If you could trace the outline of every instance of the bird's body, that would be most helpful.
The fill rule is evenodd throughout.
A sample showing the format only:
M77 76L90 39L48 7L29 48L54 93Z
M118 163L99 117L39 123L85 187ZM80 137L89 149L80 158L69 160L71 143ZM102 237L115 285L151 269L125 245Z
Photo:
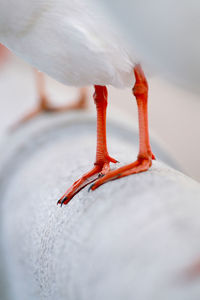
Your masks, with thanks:
M76 181L57 202L61 204L66 204L83 188L91 182L96 181L91 188L93 190L108 181L148 170L155 158L151 150L148 129L148 85L144 73L132 48L127 45L114 24L92 0L37 0L33 1L19 0L0 1L0 41L17 54L40 70L48 74L64 84L76 86L94 85L95 91L94 96L97 112L97 138L96 159L93 168ZM118 87L124 87L129 86L133 87L133 93L137 101L139 117L139 126L140 144L138 157L135 162L114 171L110 171L110 164L118 161L109 155L106 139L106 122L107 92L106 85L112 85Z
M66 85L81 86L94 84L103 85L112 85L117 87L121 87L133 85L133 68L136 61L133 54L125 45L117 30L107 18L106 18L98 7L93 5L91 0L76 0L72 1L60 0L55 1L51 0L24 1L22 0L8 0L0 4L0 41L17 54L40 70L48 74Z

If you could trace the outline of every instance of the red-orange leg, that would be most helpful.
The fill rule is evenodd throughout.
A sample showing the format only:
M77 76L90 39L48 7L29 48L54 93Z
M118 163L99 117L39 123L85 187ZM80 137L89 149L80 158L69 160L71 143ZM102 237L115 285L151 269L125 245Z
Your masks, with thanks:
M60 112L65 111L78 109L82 109L86 108L87 104L86 103L87 94L86 96L86 88L84 88L84 87L80 89L80 95L77 101L76 101L72 103L60 106L56 106L51 104L48 98L46 93L45 80L44 74L35 70L36 80L36 84L38 92L39 98L39 108L41 112Z
M38 96L39 99L38 104L35 109L34 109L23 117L9 129L14 130L28 121L43 113L53 113L66 111L75 110L85 109L87 106L87 97L86 88L81 88L80 91L80 95L78 99L78 100L68 104L60 106L52 105L50 102L46 93L45 81L45 77L43 73L39 72L35 69L34 69L36 81L36 85Z
M140 65L136 65L134 69L135 78L136 80L135 84L133 88L133 93L136 98L138 108L139 124L139 136L140 140L139 153L136 161L130 164L109 172L103 177L96 180L95 183L91 186L91 190L94 190L101 185L111 180L113 180L133 174L145 171L151 167L152 163L152 159L156 159L155 158L151 150L149 138L148 121L148 86L147 81Z
M9 54L10 56L10 51L4 46L1 44L0 45L0 64L1 64L5 63L8 58Z
M59 200L57 204L67 204L79 191L92 182L97 179L97 178L106 174L110 171L110 162L114 163L118 162L115 159L109 156L107 148L106 133L106 120L107 98L107 90L105 86L99 86L95 85L94 101L96 105L97 115L97 139L96 156L96 160L93 167L91 171L90 171L85 174L73 184Z

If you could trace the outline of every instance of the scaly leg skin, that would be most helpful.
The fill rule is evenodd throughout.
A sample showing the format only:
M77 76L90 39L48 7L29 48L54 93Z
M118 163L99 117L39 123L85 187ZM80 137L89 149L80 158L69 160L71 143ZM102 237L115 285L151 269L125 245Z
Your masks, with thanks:
M136 161L130 164L109 172L103 177L96 180L94 184L89 189L94 190L101 185L109 181L113 180L133 174L146 171L151 167L152 163L152 159L156 159L152 152L149 139L148 122L148 111L147 107L148 97L148 84L142 69L140 65L136 65L134 69L135 78L136 80L135 84L133 88L133 93L136 98L138 108L139 124L139 130L140 144L139 153Z
M67 204L74 196L76 194L82 189L86 186L91 183L98 178L107 174L110 170L110 162L114 163L118 162L115 159L109 156L107 148L106 135L106 119L107 97L107 90L105 86L97 86L96 84L95 88L94 99L96 105L97 115L97 139L96 156L96 160L92 169L92 170L85 174L73 184L59 200L57 204Z
M87 98L86 91L85 87L80 89L80 94L79 99L75 102L67 105L61 106L55 106L50 103L47 97L45 89L45 83L44 74L40 72L38 72L35 68L36 84L39 96L39 105L32 111L26 115L11 127L10 129L13 130L17 129L17 128L38 115L42 113L50 113L67 111L72 110L76 110L85 109L87 106Z

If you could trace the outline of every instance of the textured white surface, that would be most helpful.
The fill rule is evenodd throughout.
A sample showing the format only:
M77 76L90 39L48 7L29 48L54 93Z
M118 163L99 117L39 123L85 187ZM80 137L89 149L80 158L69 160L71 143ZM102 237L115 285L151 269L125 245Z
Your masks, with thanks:
M95 129L94 122L86 116L77 114L54 118L41 118L4 142L4 149L0 164L2 212L1 216L5 259L14 300L40 299L117 300L125 299L150 300L200 300L200 279L182 283L180 279L183 270L200 256L200 242L198 238L200 227L200 185L187 177L158 162L154 162L150 171L111 182L88 194L87 188L81 191L68 205L61 208L56 205L56 200L76 178L89 169L93 162L95 146ZM122 164L129 162L134 159L137 153L136 136L115 125L109 125L109 153L120 160ZM153 146L155 154L159 152L157 147Z

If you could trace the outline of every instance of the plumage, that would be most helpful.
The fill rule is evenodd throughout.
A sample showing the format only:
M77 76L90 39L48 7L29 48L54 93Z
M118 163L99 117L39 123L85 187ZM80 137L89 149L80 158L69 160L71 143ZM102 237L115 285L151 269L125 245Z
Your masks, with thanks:
M34 1L14 0L0 1L0 41L18 55L42 71L45 72L59 81L68 85L81 86L93 84L104 85L108 84L119 87L130 86L134 84L133 71L133 67L136 61L132 51L128 51L124 41L116 29L109 20L93 2L89 0L76 0L72 1L60 0L38 0Z

